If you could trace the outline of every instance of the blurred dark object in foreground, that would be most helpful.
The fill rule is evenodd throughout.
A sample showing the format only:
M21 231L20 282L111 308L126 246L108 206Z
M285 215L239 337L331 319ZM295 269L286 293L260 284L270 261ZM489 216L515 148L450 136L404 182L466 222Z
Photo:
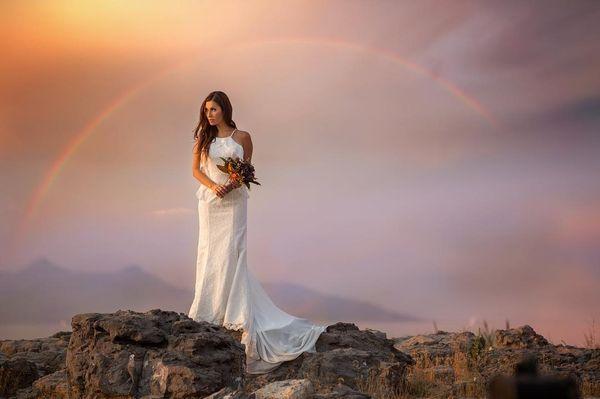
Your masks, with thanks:
M575 378L571 376L566 377L552 376L538 376L537 360L535 356L530 356L525 358L515 366L515 377L497 375L491 379L488 387L489 399L580 399L581 397Z

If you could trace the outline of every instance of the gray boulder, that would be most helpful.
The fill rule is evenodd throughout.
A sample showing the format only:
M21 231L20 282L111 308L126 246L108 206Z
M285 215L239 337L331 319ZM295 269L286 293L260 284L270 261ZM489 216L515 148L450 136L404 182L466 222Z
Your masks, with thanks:
M89 313L76 315L72 320L73 333L68 348L66 360L67 380L71 398L95 397L102 398L141 396L178 398L205 397L227 386L239 386L244 372L244 347L228 334L224 328L203 322L198 323L183 314L155 309L144 313L120 310L112 314Z

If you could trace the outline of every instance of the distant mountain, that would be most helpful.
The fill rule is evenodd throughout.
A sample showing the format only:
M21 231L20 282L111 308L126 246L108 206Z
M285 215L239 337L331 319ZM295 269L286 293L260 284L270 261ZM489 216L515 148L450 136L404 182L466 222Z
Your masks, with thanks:
M70 320L73 314L85 312L113 312L119 309L127 309L143 311L153 308L160 308L184 312L191 303L192 297L189 291L172 286L136 265L128 266L115 272L82 272L62 268L45 259L40 259L28 265L25 269L15 272L0 272L0 301L5 305L0 308L0 322L5 323L18 323L22 324L49 323L61 320Z
M65 269L46 259L39 259L18 272L0 272L0 321L1 325L16 324L55 323L61 320L70 321L73 314L92 312L113 312L119 309L129 309L141 312L156 308L187 313L193 299L193 291L173 286L137 265L131 265L113 272L87 272ZM311 319L352 322L357 320L372 321L399 321L418 320L414 317L394 312L369 303L327 295L290 283L265 283L264 287L276 305L294 315Z
M283 282L277 283L264 283L264 287L278 307L285 310L289 309L289 313L309 315L313 318L324 320L330 320L351 322L362 321L392 322L415 321L422 320L414 316L385 309L377 305L368 302L324 294L296 284Z

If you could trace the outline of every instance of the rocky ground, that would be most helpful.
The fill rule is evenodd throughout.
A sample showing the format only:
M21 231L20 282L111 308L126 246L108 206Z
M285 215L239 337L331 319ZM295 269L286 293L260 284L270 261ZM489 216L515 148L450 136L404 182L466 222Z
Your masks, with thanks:
M496 376L513 376L520 362L525 364L534 359L539 376L573 379L581 397L595 397L600 395L600 349L587 349L561 345L557 346L553 345L527 325L516 328L496 331L489 334L474 334L470 332L452 333L441 331L435 334L420 335L395 338L395 347L411 356L417 362L409 371L408 378L416 396L429 397L477 398L486 396L490 381Z
M445 332L388 339L385 333L374 330L360 330L353 324L341 322L328 327L316 344L317 353L306 353L267 374L251 375L244 373L244 349L240 342L241 332L228 330L223 327L191 320L185 314L156 309L143 313L124 311L108 314L91 313L75 315L72 319L72 332L59 332L50 337L31 340L0 340L0 398L36 399L41 398L206 398L216 399L307 398L317 399L410 398L468 398L485 397L489 384L500 375L512 375L521 359L536 358L540 374L546 376L571 376L583 397L600 396L600 349L587 349L551 344L527 325L515 329L499 330L487 335L476 335L470 332L452 333Z

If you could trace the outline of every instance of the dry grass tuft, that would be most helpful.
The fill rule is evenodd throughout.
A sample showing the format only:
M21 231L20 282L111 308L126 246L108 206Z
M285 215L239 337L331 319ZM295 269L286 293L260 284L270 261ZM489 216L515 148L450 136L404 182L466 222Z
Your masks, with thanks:
M589 333L584 333L585 347L589 349L600 349L600 337L597 328L595 318L592 318L588 332Z

